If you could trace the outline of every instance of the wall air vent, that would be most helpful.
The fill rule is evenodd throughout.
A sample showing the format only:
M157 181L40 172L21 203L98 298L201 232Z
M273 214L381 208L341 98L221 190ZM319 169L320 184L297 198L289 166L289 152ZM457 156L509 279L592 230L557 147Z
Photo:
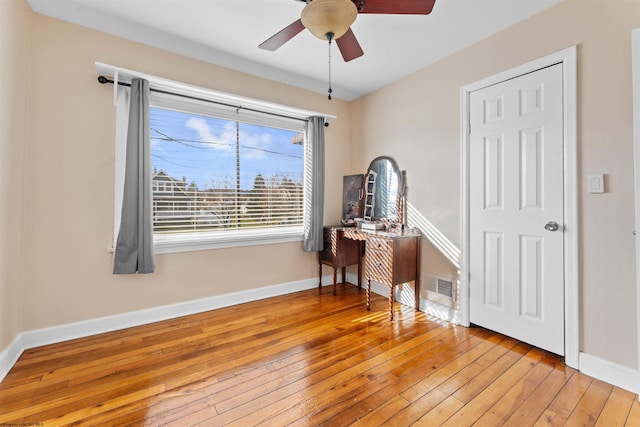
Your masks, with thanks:
M437 278L437 287L436 291L438 294L453 298L453 283L450 281L441 278Z
M421 284L421 296L429 301L456 309L459 309L457 300L459 291L457 279L453 279L449 277L445 278L440 277L427 273L423 273Z

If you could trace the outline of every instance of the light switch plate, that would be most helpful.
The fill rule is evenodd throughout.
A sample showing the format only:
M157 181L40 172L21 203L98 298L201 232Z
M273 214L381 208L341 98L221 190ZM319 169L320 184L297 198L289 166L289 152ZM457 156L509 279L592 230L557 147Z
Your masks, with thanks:
M587 175L587 187L589 193L605 193L604 184L604 174L595 174L593 175Z

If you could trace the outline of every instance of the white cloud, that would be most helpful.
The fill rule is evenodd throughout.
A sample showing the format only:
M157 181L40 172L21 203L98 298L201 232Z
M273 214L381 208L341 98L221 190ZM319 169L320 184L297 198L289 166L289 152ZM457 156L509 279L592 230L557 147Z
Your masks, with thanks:
M212 149L228 151L235 150L236 138L236 126L235 122L228 121L224 125L223 129L216 135L205 119L195 117L191 117L186 123L186 127L195 131L198 133L200 141L209 143ZM249 132L240 130L240 142L243 158L252 159L261 159L265 157L265 150L271 150L273 137L270 133Z
M213 149L229 151L235 142L235 130L233 134L229 131L229 125L225 126L223 133L219 136L214 135L206 120L202 118L191 117L185 124L187 128L194 130L198 133L200 141L209 143L209 146Z
M244 153L246 158L253 159L261 159L265 157L265 152L261 150L270 149L272 141L272 135L265 133L250 133L242 132L241 137L241 145L245 148ZM248 149L245 147L251 147Z

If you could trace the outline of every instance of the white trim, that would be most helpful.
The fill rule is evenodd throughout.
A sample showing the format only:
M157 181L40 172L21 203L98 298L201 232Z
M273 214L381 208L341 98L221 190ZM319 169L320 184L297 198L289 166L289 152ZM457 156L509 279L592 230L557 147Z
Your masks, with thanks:
M243 103L242 97L233 104L239 107L232 107L228 105L233 102L224 98L223 105L217 104L220 95L216 92L211 92L208 97L201 95L194 99L174 94L179 93L174 89L165 89L161 92L151 90L150 95L150 107L201 115L214 117L231 121L239 121L244 123L302 132L306 131L310 112L299 110L291 107L288 111L285 107L279 107L276 111L272 107L267 110L259 108L260 103L254 101L251 106Z
M0 355L0 383L4 379L16 362L25 349L25 348L22 342L22 335L24 334L19 334L13 341Z
M190 301L78 322L20 333L6 350L0 353L0 383L3 380L25 350L40 346L151 323L252 301L309 289L317 288L317 277L309 279ZM640 374L636 371L583 353L579 353L580 366L583 373L635 393L640 392ZM427 303L424 312L443 319L443 310L448 308L434 303L431 308L428 301L421 300L421 309L423 301ZM372 291L386 297L389 287L372 282ZM332 275L322 276L322 284L331 284L333 279ZM352 283L357 283L357 274L347 273L347 279ZM455 317L456 311L451 309L450 315Z
M213 233L195 233L164 235L158 234L154 235L154 250L155 254L162 254L214 249L247 246L282 243L299 242L303 241L303 236L301 227L296 227L292 230L280 230L276 229L264 230L259 229L236 233L228 232L217 236Z
M373 281L371 283L371 292L387 298L389 294L389 286ZM354 284L356 287L358 282L358 277L356 273L347 272L347 276L346 281L350 284ZM322 278L322 282L323 286L329 285L333 286L333 274L328 275L324 275ZM363 278L362 283L362 290L365 291L366 289L366 282ZM401 290L399 286L397 289L397 295L401 295ZM400 298L396 298L397 302L403 303ZM413 294L411 297L411 305L415 304L413 303ZM337 276L339 281L341 276Z
M216 309L300 291L316 288L319 280L315 277L307 279L200 299L109 316L29 331L21 333L6 350L0 353L0 383L25 349L41 346L146 324L203 312Z
M579 365L579 340L580 334L579 311L579 260L578 227L577 132L577 47L573 46L560 51L462 87L461 92L461 252L460 298L461 323L466 326L470 325L469 310L469 193L469 104L471 92L559 63L563 63L563 90L564 164L565 254L565 363L569 366L577 369Z
M194 86L135 71L96 62L96 70L103 76L114 76L114 102L116 113L116 138L114 144L114 190L113 233L112 246L107 248L107 252L114 253L116 247L120 226L123 196L129 92L128 88L118 86L117 82L130 83L132 79L137 77L147 79L151 88L162 92L153 92L151 96L152 106L169 109L238 120L259 125L302 132L307 129L307 120L313 116L322 116L328 121L336 117L325 114L234 95ZM154 253L163 254L234 247L303 241L303 227L294 227L230 231L187 233L181 235L154 233ZM196 98L181 98L164 92ZM202 100L208 100L225 105L207 103Z
M318 288L318 277L308 279L216 296L163 306L82 321L24 332L18 335L6 350L0 353L0 383L3 380L23 352L28 349L41 346L142 325L189 315L239 304L291 293L311 289ZM374 283L371 290L386 297L388 287ZM323 285L333 284L333 274L321 277ZM357 283L357 275L349 272L346 279L352 283Z
M389 286L373 281L371 283L371 292L377 294L386 298L388 298L389 294ZM351 284L355 284L357 286L358 281L358 277L356 273L347 272L347 282ZM333 275L329 276L323 276L323 284L333 284ZM366 289L366 281L363 277L362 282L362 290L365 291ZM400 288L396 288L399 295L401 292ZM399 298L397 298L396 301L401 302ZM413 305L413 298L411 301ZM328 277L328 280L324 280L327 278Z
M584 374L634 393L640 393L640 373L636 370L620 365L611 362L585 353L579 353L580 372Z
M151 88L167 91L177 94L199 98L227 104L247 109L254 109L272 114L276 114L306 120L311 117L316 116L323 116L327 122L337 117L332 115L282 105L270 102L240 96L187 84L156 76L98 62L94 63L99 74L111 77L117 77L120 82L130 83L133 78L142 78L148 80Z
M461 324L461 311L451 307L443 305L433 301L421 297L420 302L420 310L428 314L451 323L457 324Z
M640 239L637 238L640 231L640 28L632 30L632 72L633 94L633 135L634 143L635 197L635 218L636 252L636 309L638 346L637 350L638 364L638 369L640 372ZM640 392L640 380L637 380L637 387L636 392Z
M314 288L318 284L313 278L298 281L242 291L179 303L146 309L79 322L31 331L23 334L23 341L26 348L30 348L53 343L97 334L165 320L258 300Z

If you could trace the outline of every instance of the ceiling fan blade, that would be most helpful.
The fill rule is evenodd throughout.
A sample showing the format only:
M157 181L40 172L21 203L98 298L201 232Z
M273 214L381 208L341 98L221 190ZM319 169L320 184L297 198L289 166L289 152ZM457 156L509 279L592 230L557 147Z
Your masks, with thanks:
M272 36L268 39L259 45L259 48L271 51L275 51L276 50L303 30L305 29L300 19L297 20L277 33Z
M363 55L363 51L354 34L350 27L346 33L336 40L337 44L345 62L348 62Z
M383 14L418 14L425 15L430 14L434 6L435 0L352 0L358 7L360 13Z

